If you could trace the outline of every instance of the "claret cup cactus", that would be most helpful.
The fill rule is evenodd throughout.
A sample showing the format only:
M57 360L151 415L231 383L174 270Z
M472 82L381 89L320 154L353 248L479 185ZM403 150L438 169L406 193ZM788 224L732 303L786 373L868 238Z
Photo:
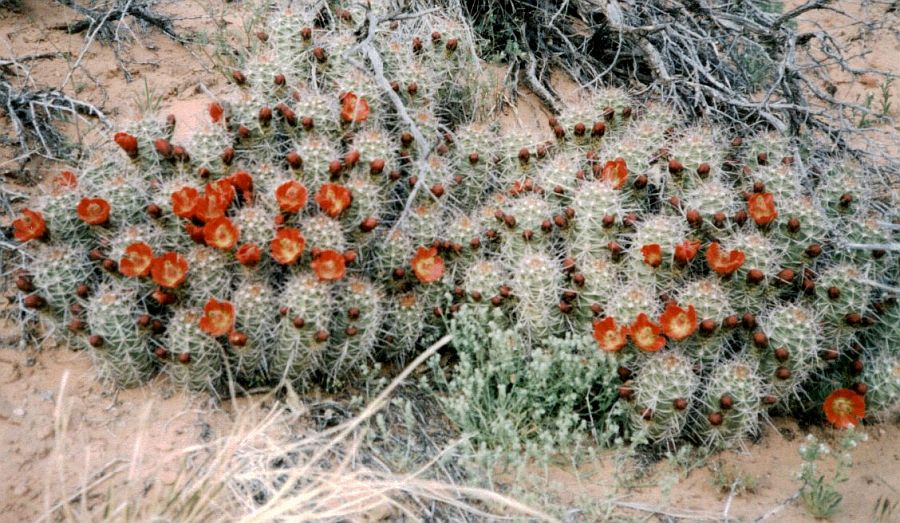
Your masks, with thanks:
M341 386L374 358L403 361L445 332L455 316L474 322L486 317L546 357L561 339L588 339L617 373L611 377L634 430L657 442L686 436L715 445L730 445L755 432L759 418L772 408L788 409L810 398L819 380L846 386L871 380L880 406L896 399L896 329L882 326L898 319L886 289L897 289L897 250L877 248L894 240L883 211L898 204L879 198L864 170L841 158L792 159L799 153L785 137L767 134L737 138L709 122L689 124L663 107L640 104L619 88L587 90L565 112L530 130L500 130L489 115L469 32L457 20L436 12L384 22L388 2L373 2L370 9L328 2L328 9L276 14L229 70L233 92L210 104L208 125L183 144L173 142L172 127L155 114L129 125L90 158L46 181L46 188L14 219L12 232L28 260L16 277L23 302L94 355L100 375L124 386L136 385L162 368L176 385L213 392L280 384Z

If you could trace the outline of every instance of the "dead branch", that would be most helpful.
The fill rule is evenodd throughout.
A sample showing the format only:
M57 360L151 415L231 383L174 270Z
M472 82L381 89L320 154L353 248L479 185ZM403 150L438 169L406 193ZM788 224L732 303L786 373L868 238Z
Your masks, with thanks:
M55 122L72 117L94 118L110 129L110 124L101 110L89 103L69 96L58 90L52 89L33 90L26 88L18 88L4 79L0 69L0 113L4 113L10 119L21 154L20 158L23 163L35 155L53 159L61 159L70 156L70 145L68 139L55 127Z
M55 0L59 3L72 9L84 17L84 19L66 25L54 27L54 29L60 29L72 34L84 32L96 32L98 40L110 42L118 40L118 30L114 25L121 22L124 18L129 16L142 23L155 27L170 38L182 44L187 42L176 31L171 19L152 11L151 6L154 0L117 0L110 9L104 10L87 7L76 4L74 0Z

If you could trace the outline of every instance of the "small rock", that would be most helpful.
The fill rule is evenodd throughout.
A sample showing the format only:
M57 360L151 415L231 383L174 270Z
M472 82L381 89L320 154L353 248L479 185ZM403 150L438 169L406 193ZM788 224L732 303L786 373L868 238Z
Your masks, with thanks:
M13 416L18 417L20 418L25 416L26 412L23 408L15 408L12 412Z

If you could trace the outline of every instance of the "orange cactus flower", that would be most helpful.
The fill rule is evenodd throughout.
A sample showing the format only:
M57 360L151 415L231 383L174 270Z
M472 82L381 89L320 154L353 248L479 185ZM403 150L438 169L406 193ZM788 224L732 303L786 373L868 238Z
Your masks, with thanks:
M224 112L223 106L217 102L212 102L209 107L209 114L211 119L213 123L219 123L222 119Z
M119 272L126 276L133 277L144 277L150 274L153 257L152 248L147 244L143 242L136 242L127 246L124 252L124 256L119 260Z
M411 260L411 265L415 275L418 280L423 283L428 283L440 280L444 273L444 261L437 254L437 249L434 247L425 247L423 246L418 248L415 254Z
M858 425L860 421L864 418L866 413L864 397L852 390L848 389L836 389L825 400L823 406L826 418L831 423L838 428L847 428Z
M270 251L273 258L279 263L285 265L294 263L302 254L305 244L305 240L300 231L294 228L282 228L276 232L275 238L270 242Z
M214 193L226 202L226 208L234 199L236 195L236 191L229 176L225 178L221 178L207 184L204 190L205 194L210 194Z
M223 250L231 250L237 243L239 236L239 231L229 218L223 216L207 222L203 228L203 235L206 245Z
M77 177L73 172L69 171L62 171L53 178L53 183L56 187L65 188L76 188L78 183Z
M199 244L205 244L204 230L204 226L199 226L190 221L184 222L184 230L193 241Z
M625 161L622 157L618 157L613 160L607 161L601 173L601 179L610 183L616 189L621 189L626 183L628 175L628 169Z
M224 216L226 211L230 204L231 200L228 195L214 189L211 191L208 185L206 192L202 196L198 197L197 202L193 210L193 217L205 223Z
M199 326L202 331L214 337L221 336L230 333L233 329L235 317L234 307L230 302L224 301L219 301L212 297L204 306L204 312L199 321Z
M247 171L238 171L227 177L228 183L242 193L246 193L253 190L253 178Z
M369 115L369 105L366 97L360 97L352 92L348 92L341 95L340 99L341 103L341 118L344 123L358 123L366 121Z
M727 253L721 252L718 242L712 242L707 248L706 257L709 267L718 274L725 275L731 274L741 267L745 260L745 254L739 250L733 250Z
M236 258L239 263L245 266L250 267L254 266L261 260L261 250L256 244L248 243L243 245L236 251Z
M674 257L676 261L682 264L686 264L692 260L696 256L699 251L701 244L700 240L692 240L688 239L677 245L675 247Z
M192 217L199 198L199 193L197 189L189 186L185 186L179 190L172 193L171 198L173 213L179 217L188 219Z
M336 218L347 208L352 204L352 196L350 192L347 188L337 184L331 183L323 183L315 197L316 202L322 210L332 218Z
M668 338L677 341L683 340L689 337L697 330L698 324L697 314L693 305L689 305L687 310L680 307L673 302L668 303L664 312L660 315L659 320L663 331Z
M102 225L108 221L110 212L110 204L101 198L83 198L77 206L76 210L79 217L86 223L92 225Z
M151 266L151 275L154 282L162 287L171 288L178 288L186 279L188 268L188 263L183 257L174 252L167 252L160 256L153 259Z
M662 255L661 246L658 244L649 244L641 247L641 251L644 263L653 268L659 267L662 263Z
M41 213L28 209L23 209L21 217L13 221L12 225L14 229L14 235L15 239L21 242L26 242L32 240L41 238L45 235L47 230L45 221Z
M275 196L281 210L290 213L296 213L302 210L307 201L308 193L306 187L298 181L294 180L290 180L279 185L276 189Z
M750 195L747 204L749 214L758 225L765 225L777 219L778 213L775 206L773 193L754 193Z
M608 317L604 319L595 322L593 326L593 336L602 350L609 352L619 352L626 344L629 331L628 326L624 325L617 328L613 317Z
M661 350L665 345L666 339L659 335L662 331L661 327L651 321L645 313L640 313L637 317L635 322L631 324L629 331L632 341L636 347L644 351L653 352Z
M344 277L346 270L345 260L342 253L332 250L322 250L311 263L311 267L320 281L334 281L339 280Z
M134 136L124 132L117 132L114 136L114 141L124 150L129 157L133 158L137 157L138 151L138 145L137 138Z

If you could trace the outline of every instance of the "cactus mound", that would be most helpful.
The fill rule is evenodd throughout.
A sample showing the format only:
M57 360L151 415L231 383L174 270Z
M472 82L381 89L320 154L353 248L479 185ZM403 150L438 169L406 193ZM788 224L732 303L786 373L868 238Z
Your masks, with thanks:
M879 410L897 403L897 303L896 201L850 159L807 155L797 142L769 133L738 138L707 122L689 123L658 105L640 104L618 88L586 91L561 116L547 120L549 141L527 132L500 132L485 108L478 61L463 22L437 12L385 22L387 3L374 3L370 11L331 2L328 9L274 15L228 72L240 95L210 105L208 126L184 144L171 143L174 120L151 115L121 131L83 163L55 176L13 224L28 261L16 279L25 304L94 355L100 375L124 386L136 385L162 368L175 383L191 389L217 391L284 383L341 387L372 359L403 360L450 329L460 340L496 327L515 339L524 357L550 358L576 340L590 339L607 375L602 382L615 384L633 431L666 443L685 435L713 445L730 445L755 432L760 416L773 409L788 411L823 399L822 387L871 386Z

